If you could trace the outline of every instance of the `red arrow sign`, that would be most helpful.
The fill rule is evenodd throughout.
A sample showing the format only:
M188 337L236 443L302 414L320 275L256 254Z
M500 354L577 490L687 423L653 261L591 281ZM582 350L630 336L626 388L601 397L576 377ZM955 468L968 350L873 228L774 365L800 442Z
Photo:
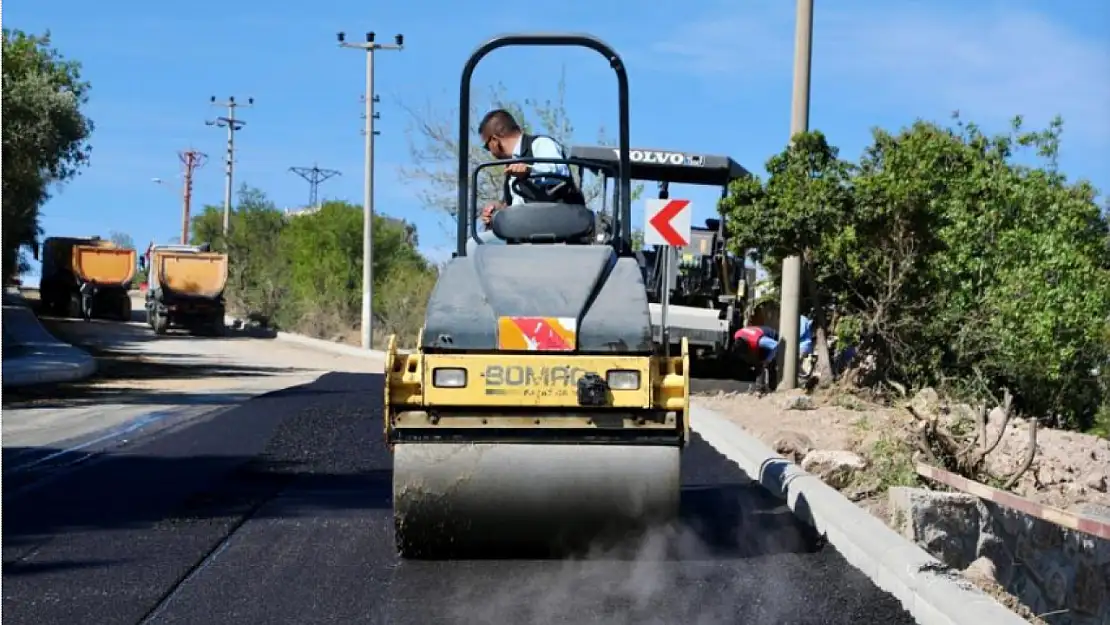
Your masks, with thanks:
M668 245L678 247L686 246L689 242L671 225L671 221L685 209L690 204L690 200L671 200L648 221L659 235L666 241Z

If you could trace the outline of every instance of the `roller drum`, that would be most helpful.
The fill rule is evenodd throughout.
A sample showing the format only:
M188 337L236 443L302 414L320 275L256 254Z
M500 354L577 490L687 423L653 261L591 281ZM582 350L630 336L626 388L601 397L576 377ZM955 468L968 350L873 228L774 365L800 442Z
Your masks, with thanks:
M397 547L403 557L470 557L560 553L588 548L605 540L619 539L651 525L669 521L678 516L680 488L680 448L672 446L620 445L429 443L401 443L394 449L393 502Z

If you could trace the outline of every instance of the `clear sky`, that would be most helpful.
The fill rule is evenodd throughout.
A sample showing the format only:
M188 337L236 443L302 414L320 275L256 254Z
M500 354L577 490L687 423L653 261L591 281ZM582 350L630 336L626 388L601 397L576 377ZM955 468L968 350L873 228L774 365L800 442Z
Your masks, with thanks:
M192 146L211 157L195 178L195 206L222 203L224 132L203 123L223 112L209 105L209 97L255 98L255 106L239 113L249 123L237 137L236 180L264 189L281 208L305 205L309 186L288 168L317 165L343 172L321 186L321 196L361 202L363 161L361 126L364 54L337 48L335 33L343 29L353 41L374 29L382 41L403 32L406 50L381 53L376 64L381 136L377 140L376 210L417 223L423 250L438 260L450 255L451 227L443 216L420 206L415 185L397 173L409 156L410 117L401 104L451 115L457 105L459 73L468 54L487 37L509 31L586 31L607 40L626 58L631 81L633 145L730 155L755 172L785 144L789 134L794 4L791 0L567 1L545 11L507 2L422 0L405 2L250 0L167 3L115 0L103 4L76 0L34 0L5 5L4 26L39 33L50 28L55 46L82 63L93 88L87 111L95 123L92 162L79 178L57 190L42 211L46 236L129 233L138 245L172 240L180 231L180 164L176 151ZM1104 0L818 1L815 13L810 127L824 131L848 158L859 155L873 126L896 128L919 117L944 121L954 109L991 130L1002 130L1013 114L1025 114L1028 125L1041 127L1057 112L1066 119L1062 166L1070 178L1088 177L1101 189L1110 188L1110 5ZM567 67L568 106L580 143L590 143L601 125L613 136L616 118L615 82L605 62L592 51L571 49L501 50L492 54L476 73L475 89L503 80L513 98L551 98L561 65ZM696 224L712 213L716 191L674 188L671 196L694 199Z

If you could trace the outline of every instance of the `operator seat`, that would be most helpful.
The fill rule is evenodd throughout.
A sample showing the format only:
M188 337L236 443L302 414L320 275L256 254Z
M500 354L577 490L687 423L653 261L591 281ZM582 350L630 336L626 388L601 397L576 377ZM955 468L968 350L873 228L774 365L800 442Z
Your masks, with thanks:
M569 244L582 245L591 243L596 229L596 214L586 206L579 204L533 202L513 206L495 213L491 223L492 232L507 244Z

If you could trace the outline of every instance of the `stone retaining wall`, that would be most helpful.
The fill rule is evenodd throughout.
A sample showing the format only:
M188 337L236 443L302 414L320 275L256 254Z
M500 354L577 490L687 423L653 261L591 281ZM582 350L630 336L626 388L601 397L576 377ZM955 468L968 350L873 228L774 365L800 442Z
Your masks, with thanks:
M892 488L889 493L891 525L905 537L915 542L951 567L963 570L972 567L978 575L986 568L995 581L1047 622L1056 625L1110 625L1110 541L1068 528L962 493L945 493L913 488Z

